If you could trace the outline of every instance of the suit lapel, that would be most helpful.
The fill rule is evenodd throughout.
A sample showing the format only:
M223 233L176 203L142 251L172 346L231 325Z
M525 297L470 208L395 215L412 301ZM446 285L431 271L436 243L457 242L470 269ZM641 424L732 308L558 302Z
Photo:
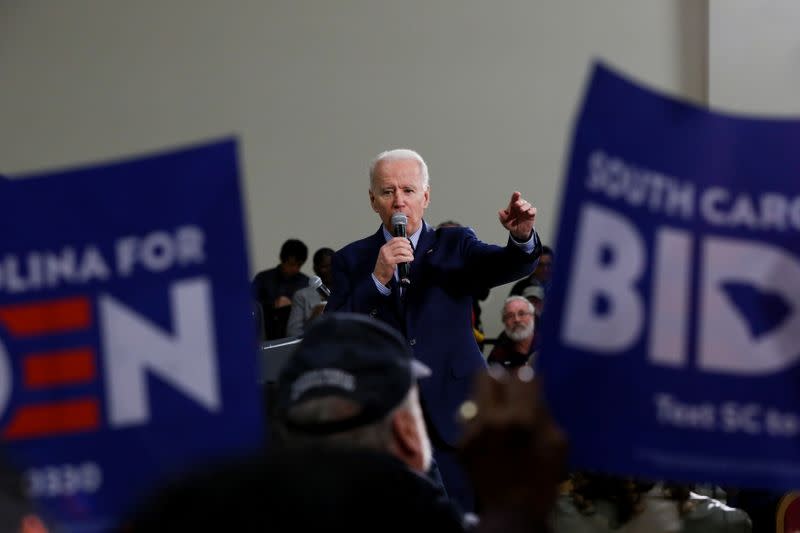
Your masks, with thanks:
M435 240L435 230L423 222L424 225L419 238L414 254L414 260L411 265L410 272L410 276L413 287L416 280L420 279L422 268L426 258L425 256L432 251Z
M370 271L371 273L374 268L375 262L379 253L380 249L386 242L383 233L383 226L381 225L378 229L376 233L371 236L370 241L370 246L373 252L370 258L365 256L366 261L371 261L372 270L371 268Z

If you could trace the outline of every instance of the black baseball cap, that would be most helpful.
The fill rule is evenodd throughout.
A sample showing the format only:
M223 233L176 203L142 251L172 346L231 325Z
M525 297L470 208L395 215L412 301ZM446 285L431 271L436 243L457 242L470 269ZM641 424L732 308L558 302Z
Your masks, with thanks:
M331 313L324 315L312 324L280 374L278 381L278 413L289 430L317 434L330 434L355 428L377 421L402 402L416 379L429 376L431 372L428 367L414 358L403 335L379 320L364 315L349 313ZM307 400L328 396L336 396L348 399L361 406L358 413L345 419L322 423L298 423L288 419L286 415L290 408Z

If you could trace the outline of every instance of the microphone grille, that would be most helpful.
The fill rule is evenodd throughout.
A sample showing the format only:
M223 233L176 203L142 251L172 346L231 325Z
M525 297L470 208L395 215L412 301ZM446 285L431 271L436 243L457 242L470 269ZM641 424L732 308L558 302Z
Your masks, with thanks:
M392 226L402 225L403 226L407 225L407 216L403 213L398 212L393 214L391 218L391 222Z
M311 287L315 289L317 289L321 287L323 283L320 277L315 275L316 276L311 276L309 279L309 287Z

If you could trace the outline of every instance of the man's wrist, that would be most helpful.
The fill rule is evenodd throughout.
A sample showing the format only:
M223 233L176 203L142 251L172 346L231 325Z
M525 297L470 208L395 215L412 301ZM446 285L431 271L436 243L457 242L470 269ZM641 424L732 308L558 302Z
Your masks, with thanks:
M533 252L536 248L538 238L534 227L530 233L527 239L521 240L517 239L513 234L514 233L509 232L510 239L513 244L524 252L529 254Z
M388 287L388 285L391 279L391 276L386 277L382 276L375 272L374 273L373 271L372 276L375 280L383 285ZM385 277L387 279L382 279Z
M372 279L378 292L385 296L391 295L391 289L385 285L387 284L381 282L374 273L370 274Z
M512 232L510 232L511 237L516 241L519 243L525 243L529 241L533 236L534 231L533 229L525 235L524 236L520 236L516 235Z

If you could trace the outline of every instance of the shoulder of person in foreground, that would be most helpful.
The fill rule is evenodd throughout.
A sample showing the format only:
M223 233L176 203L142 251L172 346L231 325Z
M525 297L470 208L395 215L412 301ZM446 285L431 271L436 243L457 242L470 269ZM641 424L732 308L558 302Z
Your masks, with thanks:
M267 457L235 461L189 475L164 487L145 504L121 532L165 532L202 530L233 531L398 531L406 532L429 527L438 532L462 532L464 528L459 515L430 482L388 454L359 450L304 448L297 450L275 450Z

